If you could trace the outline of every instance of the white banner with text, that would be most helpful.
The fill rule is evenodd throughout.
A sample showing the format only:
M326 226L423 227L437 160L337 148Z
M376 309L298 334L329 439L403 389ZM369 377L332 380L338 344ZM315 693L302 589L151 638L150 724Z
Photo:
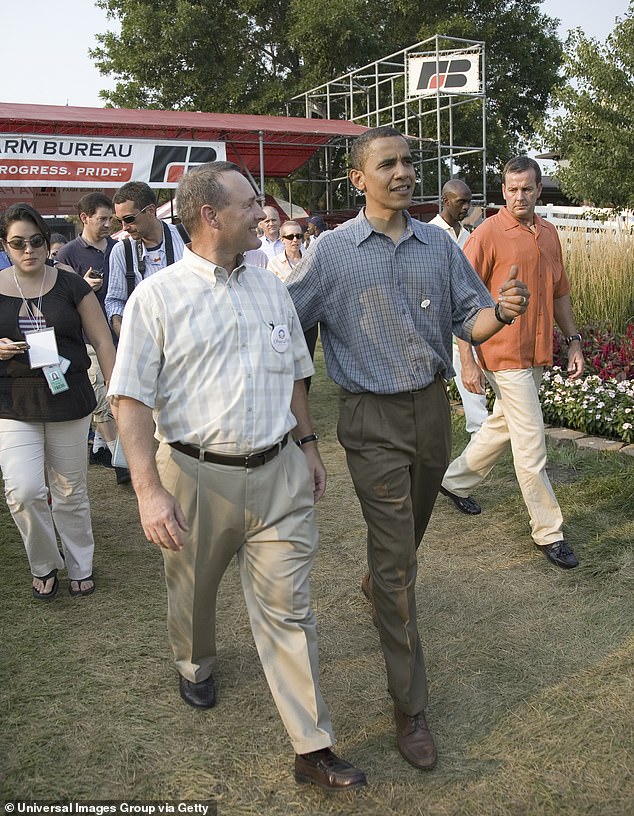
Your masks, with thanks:
M226 159L225 142L160 141L90 137L34 135L28 134L0 134L0 187L30 186L90 188L117 187L129 181L143 181L156 188L175 188L183 174L193 167L208 162Z

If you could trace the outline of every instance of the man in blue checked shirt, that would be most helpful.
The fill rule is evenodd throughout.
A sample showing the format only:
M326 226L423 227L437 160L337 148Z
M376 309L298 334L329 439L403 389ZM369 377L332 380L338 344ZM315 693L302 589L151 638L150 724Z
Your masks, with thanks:
M418 769L430 769L436 762L436 749L425 719L427 681L416 617L417 550L427 526L450 455L450 417L445 381L452 378L452 332L468 342L481 343L525 312L529 297L527 286L515 278L512 266L495 303L454 241L438 229L413 220L408 213L416 180L408 142L395 128L381 127L369 130L354 141L350 159L350 181L367 199L357 218L326 234L286 280L305 331L319 322L328 373L341 388L338 433L368 528L367 549L369 572L362 581L362 589L371 602L387 668L388 688L393 699L398 748L405 759Z

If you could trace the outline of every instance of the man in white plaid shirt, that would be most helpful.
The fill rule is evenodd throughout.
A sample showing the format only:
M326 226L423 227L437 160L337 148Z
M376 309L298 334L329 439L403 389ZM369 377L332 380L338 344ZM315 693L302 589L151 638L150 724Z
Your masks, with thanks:
M313 505L324 493L326 476L311 422L303 379L314 371L297 315L284 283L266 270L244 264L241 252L259 247L256 226L264 215L250 184L233 163L217 162L198 167L183 177L177 194L179 213L193 241L181 260L139 284L126 305L116 365L110 386L146 538L162 548L168 595L168 629L184 701L197 708L211 708L215 703L214 677L216 595L222 575L235 554L238 558L244 594L258 651L273 696L295 751L295 775L297 782L310 782L330 791L347 790L365 784L365 774L331 752L334 739L330 717L319 688L316 624L309 597L309 575L318 544ZM155 460L152 439L155 421L159 449Z

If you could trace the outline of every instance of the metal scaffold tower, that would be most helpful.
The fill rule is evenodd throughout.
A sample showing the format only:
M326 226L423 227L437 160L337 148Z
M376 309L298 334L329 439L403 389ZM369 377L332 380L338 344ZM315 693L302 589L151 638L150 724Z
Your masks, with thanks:
M417 167L418 182L414 201L421 203L439 203L444 182L468 169L476 204L486 205L486 135L485 42L436 35L292 98L286 107L289 114L311 118L344 119L370 127L390 124L412 139L412 151ZM321 168L321 181L326 184L327 209L333 209L334 191L338 189L340 202L342 184L345 189L346 206L355 207L356 191L349 185L340 161L326 149ZM467 128L462 112L468 108L470 124ZM473 128L474 118L480 126Z

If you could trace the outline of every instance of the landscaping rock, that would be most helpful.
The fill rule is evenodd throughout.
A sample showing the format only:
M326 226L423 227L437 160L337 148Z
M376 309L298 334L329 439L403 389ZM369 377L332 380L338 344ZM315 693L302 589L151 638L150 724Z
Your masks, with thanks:
M619 451L620 453L634 457L634 444L630 444L622 447Z
M624 446L623 442L595 437L583 437L585 438L578 439L575 444L580 450L605 451L616 451L621 450Z
M547 437L553 446L557 447L568 444L573 444L577 441L585 437L585 433L567 428L547 428L545 432Z

